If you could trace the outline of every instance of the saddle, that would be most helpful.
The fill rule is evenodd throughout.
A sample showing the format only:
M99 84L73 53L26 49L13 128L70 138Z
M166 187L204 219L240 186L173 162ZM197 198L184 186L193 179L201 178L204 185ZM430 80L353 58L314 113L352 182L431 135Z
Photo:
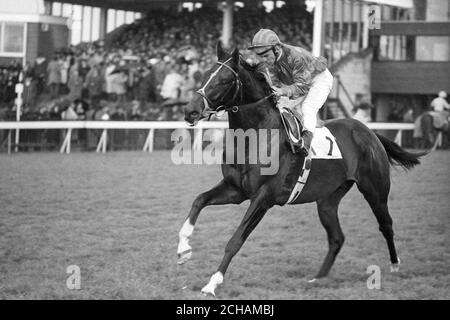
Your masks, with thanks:
M295 153L297 147L301 147L303 142L301 135L303 126L302 123L302 118L300 114L296 111L285 107L281 107L279 108L282 121L286 132L289 139L290 146L293 153Z

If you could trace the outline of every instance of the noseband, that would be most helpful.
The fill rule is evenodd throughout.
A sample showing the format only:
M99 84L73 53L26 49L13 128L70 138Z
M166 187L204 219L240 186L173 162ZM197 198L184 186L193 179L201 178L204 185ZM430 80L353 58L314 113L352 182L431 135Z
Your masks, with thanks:
M229 111L238 112L238 107L236 106L230 107L223 103L221 105L214 107L214 103L210 99L206 93L205 89L212 80L218 73L224 67L231 71L234 76L233 82L227 90L221 99L223 99L230 91L234 86L234 93L232 97L228 102L234 102L240 93L240 100L242 100L242 82L239 76L236 71L226 64L233 58L230 58L224 62L215 62L221 66L210 76L210 77L203 87L196 92L203 98L204 103L205 107L202 113L203 118L210 117L214 114L216 114L221 111Z

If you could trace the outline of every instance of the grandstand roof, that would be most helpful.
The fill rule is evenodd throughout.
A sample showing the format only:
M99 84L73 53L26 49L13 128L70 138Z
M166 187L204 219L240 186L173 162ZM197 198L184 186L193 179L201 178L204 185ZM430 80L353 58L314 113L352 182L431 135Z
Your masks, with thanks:
M187 2L180 0L58 0L58 2L64 3L84 5L87 6L102 7L131 11L145 11L149 9L154 8L166 4L173 4L181 2ZM195 2L214 3L221 2L221 0L195 0Z
M190 0L58 0L58 2L83 5L88 6L101 7L131 11L145 11L166 4L173 4L183 2L187 2ZM401 7L409 8L413 7L413 0L361 0L366 2L391 5ZM191 0L191 2L214 3L222 2L224 0ZM291 0L286 0L284 1L288 2ZM245 2L251 2L246 0Z

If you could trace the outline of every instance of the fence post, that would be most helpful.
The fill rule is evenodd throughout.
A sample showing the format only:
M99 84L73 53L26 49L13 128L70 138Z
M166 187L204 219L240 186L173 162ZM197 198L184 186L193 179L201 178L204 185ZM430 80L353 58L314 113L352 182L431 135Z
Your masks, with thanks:
M62 145L60 149L60 153L65 153L69 154L70 152L71 138L72 128L68 128L67 131L67 132Z
M8 144L7 146L8 154L11 154L11 128L8 132Z
M104 129L103 133L104 137L104 139L102 149L102 153L106 153L107 141L107 129Z
M144 145L143 150L145 152L153 152L154 138L154 129L152 128L153 129L149 129L149 132Z
M149 152L153 152L154 146L154 131L155 131L154 129L150 129L149 136L150 140L149 145Z
M398 144L400 146L402 146L402 131L403 130L399 129L397 135L395 137L394 142Z
M97 146L96 152L98 153L98 152L102 151L102 153L104 153L106 152L107 134L107 129L104 129L101 135L101 137Z
M71 148L71 140L72 128L71 128L69 129L68 130L68 138L66 152L68 154L70 154Z

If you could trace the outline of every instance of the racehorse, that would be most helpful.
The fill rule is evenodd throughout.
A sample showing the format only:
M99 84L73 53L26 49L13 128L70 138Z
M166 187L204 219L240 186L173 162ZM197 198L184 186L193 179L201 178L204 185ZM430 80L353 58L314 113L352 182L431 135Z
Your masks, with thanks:
M432 112L427 111L420 115L420 119L419 121L423 146L425 148L431 148L435 149L437 147L436 142L440 133L445 143L446 143L448 131L449 131L449 125L448 120L444 119L448 117L448 113L445 115L442 114L438 116L440 121L439 122L439 129L435 124L435 117Z
M248 237L270 208L276 205L285 205L296 182L305 157L291 152L277 105L267 80L241 58L237 48L230 54L224 51L219 43L217 47L218 62L205 75L203 86L185 108L185 119L188 124L195 125L200 120L220 111L228 111L229 129L244 129L261 128L280 130L279 139L279 171L272 175L261 175L262 163L222 164L223 179L214 187L196 197L188 216L179 233L178 256L178 263L183 264L191 258L192 250L189 241L199 214L203 208L210 205L237 204L249 199L250 204L240 224L226 246L224 255L216 273L212 275L208 284L201 289L203 294L215 295L215 289L220 285L232 259L240 249ZM344 237L338 218L338 204L355 183L369 204L378 222L380 231L386 239L389 252L392 271L398 271L400 261L397 255L391 218L387 204L390 187L390 166L395 164L409 169L420 163L418 158L424 154L415 154L407 152L390 140L374 133L359 121L352 119L327 121L325 125L335 137L342 154L342 160L328 160L314 159L311 164L309 177L301 194L292 204L316 202L321 223L327 232L329 249L321 267L312 282L319 278L327 276L344 242ZM245 151L247 160L250 146L247 142Z

